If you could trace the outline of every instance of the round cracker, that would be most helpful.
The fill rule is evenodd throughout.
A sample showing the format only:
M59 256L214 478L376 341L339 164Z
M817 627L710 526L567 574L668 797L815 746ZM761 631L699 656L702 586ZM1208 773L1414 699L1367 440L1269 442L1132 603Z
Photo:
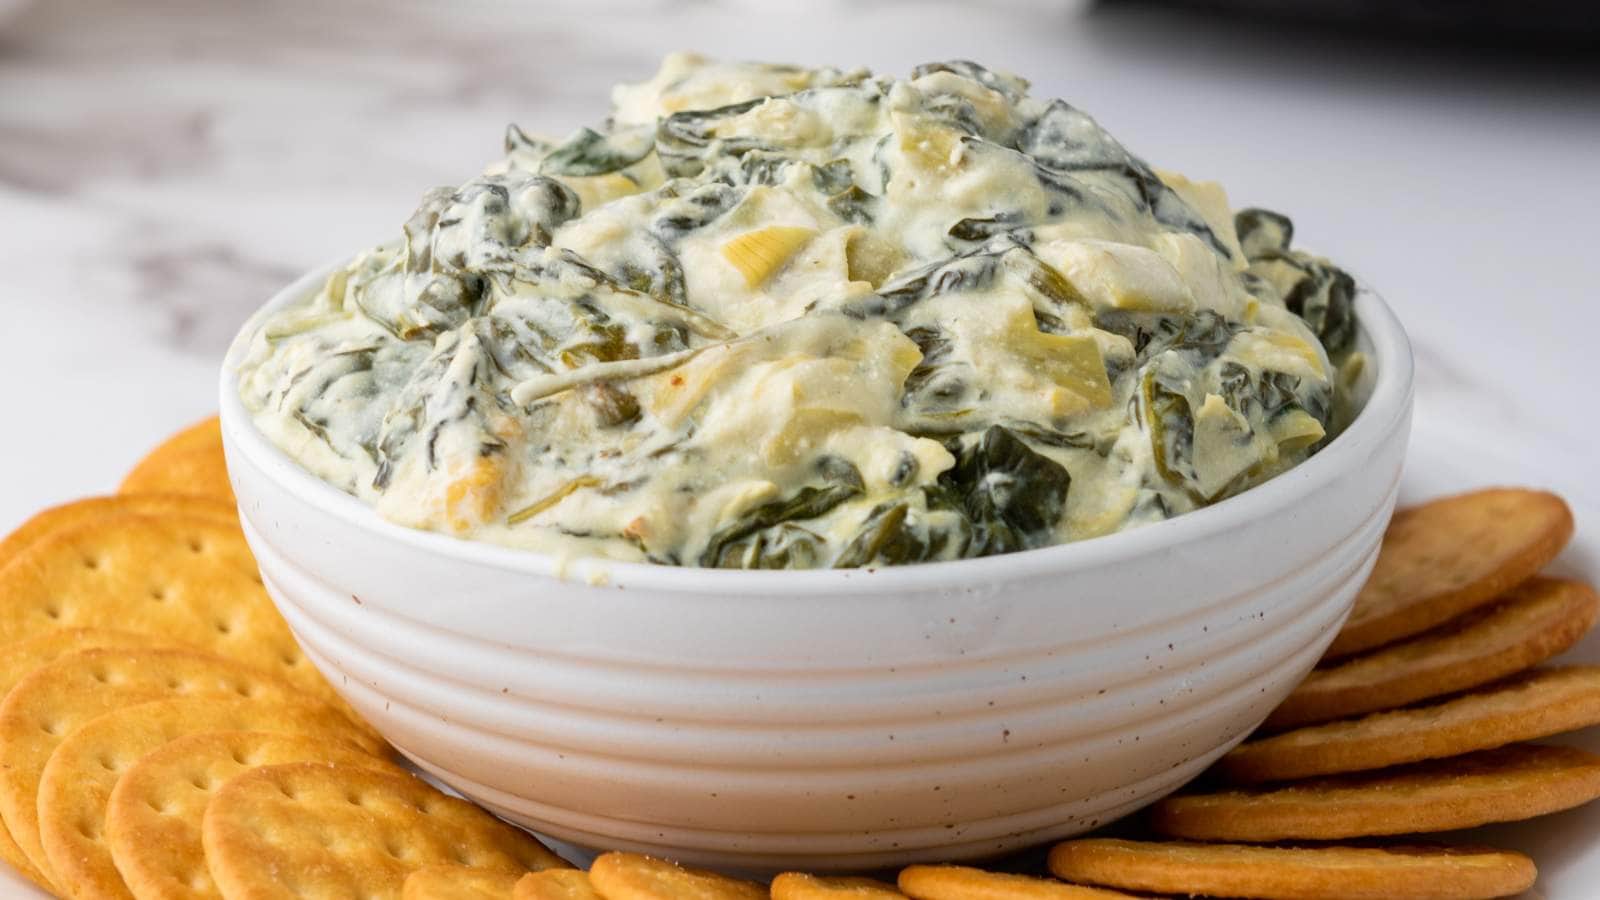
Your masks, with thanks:
M0 568L29 546L52 533L111 516L132 514L159 517L167 515L193 516L215 519L226 524L237 524L236 508L224 502L211 498L177 494L123 494L85 498L48 509L35 515L0 542Z
M1262 728L1272 731L1329 721L1402 706L1485 684L1527 669L1573 646L1593 624L1600 609L1600 599L1589 586L1572 581L1536 577L1515 588L1494 605L1476 611L1432 632L1312 672L1267 719Z
M795 872L787 872L776 876L770 885L772 900L894 900L905 896L894 886L874 879L857 877L827 877Z
M1573 516L1565 501L1553 494L1535 490L1495 488L1449 497L1397 512L1390 523L1372 573L1356 599L1351 614L1327 652L1327 659L1339 658L1426 631L1482 605L1536 574L1562 550L1574 532Z
M70 653L94 649L127 648L151 648L161 645L173 649L194 649L171 645L165 645L150 636L106 628L66 628L39 634L27 639L0 646L0 701L19 682L42 666Z
M593 888L607 900L763 900L769 896L768 890L759 884L677 864L673 862L635 853L613 852L601 855L592 862L589 873Z
M595 890L587 872L576 869L548 869L524 875L516 884L513 893L513 900L603 900L600 894Z
M428 867L411 873L403 882L401 896L403 900L512 900L516 884L523 878L523 873L449 865Z
M146 754L120 773L106 805L105 836L116 867L132 895L139 900L188 900L221 897L207 869L201 837L202 817L212 792L233 777L253 768L297 762L321 762L399 772L393 765L343 741L305 734L234 731L215 731L179 737Z
M91 649L66 654L34 671L15 686L0 705L0 815L21 850L49 880L55 881L39 837L37 809L38 783L52 752L66 739L92 719L121 707L176 696L234 696L289 703L304 696L298 688L273 676L225 659L182 649Z
M1568 666L1536 670L1430 705L1370 714L1362 718L1306 727L1242 744L1219 760L1214 770L1233 783L1249 784L1369 770L1445 757L1546 737L1600 724L1600 666Z
M1567 747L1520 744L1388 770L1306 781L1272 789L1242 789L1210 794L1173 795L1152 807L1151 824L1162 835L1193 840L1263 842L1286 840L1335 840L1347 838L1436 832L1529 818L1579 806L1600 796L1600 756Z
M119 488L119 493L179 493L213 498L234 506L236 502L228 476L219 421L217 417L211 417L185 429L156 447L129 472Z
M338 711L319 703L283 703L241 699L189 698L154 701L112 711L85 724L53 750L40 778L37 799L40 839L56 884L78 900L126 900L133 896L116 866L107 836L107 805L119 776L146 754L181 736L220 731L253 731L311 735L343 743L366 754L382 753L384 749Z
M107 629L64 629L43 634L30 639L0 646L0 701L21 680L36 669L66 653L95 648L149 646L152 642L149 637ZM0 859L9 864L40 886L50 890L55 889L17 844L7 828L0 821Z
M1051 872L1064 879L1148 893L1258 898L1272 900L1485 900L1517 894L1533 886L1538 873L1532 860L1520 853L1485 848L1328 846L1308 848L1095 839L1068 841L1051 848L1048 864Z
M213 794L202 820L203 845L211 874L223 896L264 900L308 896L358 896L366 898L398 898L406 876L423 867L448 864L517 872L567 865L530 835L504 823L472 804L443 794L419 779L342 765L295 763L255 768L231 779Z
M904 894L917 900L1111 900L1133 896L1118 891L1075 885L1049 879L987 871L975 868L949 865L913 865L902 870L898 877L898 887Z
M343 703L303 654L262 585L255 562L237 526L192 516L147 517L121 514L82 524L41 538L0 571L0 595L8 599L0 611L0 642L16 641L64 628L83 627L112 628L158 636L164 641L192 646L277 673L330 702Z

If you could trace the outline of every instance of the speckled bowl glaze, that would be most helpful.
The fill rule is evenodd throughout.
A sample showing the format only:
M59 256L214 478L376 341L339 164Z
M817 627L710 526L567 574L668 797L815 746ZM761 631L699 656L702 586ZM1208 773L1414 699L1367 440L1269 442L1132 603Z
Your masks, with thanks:
M1383 302L1368 292L1357 303L1368 366L1364 407L1352 426L1309 462L1235 498L1164 523L1093 540L999 557L868 571L745 572L571 561L401 528L305 472L257 432L238 397L236 369L245 341L237 342L221 375L222 428L244 525L271 594L311 657L342 693L418 766L495 812L553 838L586 847L635 849L725 868L838 870L982 857L1083 831L1145 805L1184 783L1254 727L1312 665L1342 621L1371 564L1395 499L1410 423L1413 363L1403 330ZM326 269L288 286L261 314L314 291Z

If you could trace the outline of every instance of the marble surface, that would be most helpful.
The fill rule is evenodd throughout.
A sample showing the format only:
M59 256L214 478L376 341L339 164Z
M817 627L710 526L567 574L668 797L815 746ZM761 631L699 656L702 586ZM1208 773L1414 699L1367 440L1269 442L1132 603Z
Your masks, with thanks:
M214 409L214 371L227 340L255 305L299 272L393 233L426 187L461 182L496 154L506 122L557 134L602 116L610 83L647 77L665 50L843 64L900 72L927 58L968 57L1008 67L1092 112L1148 160L1227 184L1236 205L1259 204L1291 212L1303 242L1338 260L1388 297L1409 327L1419 355L1418 436L1434 461L1467 451L1497 460L1480 478L1550 485L1600 509L1590 462L1600 434L1587 365L1600 335L1600 174L1600 67L1584 60L1427 49L1200 21L1130 6L1087 9L1080 3L721 2L441 3L52 0L0 23L0 377L4 400L0 531L44 505L112 488L143 447Z
M902 72L921 59L958 56L1002 62L1092 112L1147 159L1228 184L1236 204L1260 204L1292 212L1303 241L1345 264L1395 303L1418 345L1420 416L1456 420L1538 458L1517 476L1600 495L1584 464L1600 437L1578 369L1600 330L1594 148L1600 145L1600 71L1567 62L1375 46L1238 25L1212 26L1135 7L1086 10L1076 3L915 4L815 2L802 15L783 4L650 3L354 3L59 0L35 5L0 29L0 317L7 468L25 475L0 485L0 529L44 504L112 487L138 450L213 408L213 370L227 339L255 305L297 273L393 233L426 187L460 182L496 154L505 122L558 133L603 114L610 83L647 76L663 51L684 46L715 54L855 64Z

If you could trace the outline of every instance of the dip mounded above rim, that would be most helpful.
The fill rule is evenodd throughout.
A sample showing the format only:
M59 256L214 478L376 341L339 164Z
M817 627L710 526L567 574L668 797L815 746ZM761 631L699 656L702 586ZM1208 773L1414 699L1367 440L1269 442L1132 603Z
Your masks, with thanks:
M344 695L417 765L499 814L560 840L596 849L625 848L740 870L844 870L987 856L1090 829L1174 790L1249 732L1310 668L1334 634L1371 565L1394 502L1410 426L1413 360L1402 326L1374 293L1358 297L1359 346L1369 355L1362 410L1348 429L1310 460L1238 496L1165 522L1085 541L996 557L871 570L727 571L554 557L400 527L303 470L255 429L239 398L236 368L257 320L319 288L331 266L288 285L245 327L223 367L220 390L223 433L242 519L268 589L313 660Z

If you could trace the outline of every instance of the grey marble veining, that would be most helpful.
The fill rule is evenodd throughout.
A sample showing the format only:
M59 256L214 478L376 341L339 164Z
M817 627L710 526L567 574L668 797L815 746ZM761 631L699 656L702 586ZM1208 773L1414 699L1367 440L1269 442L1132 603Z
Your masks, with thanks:
M1090 110L1150 160L1227 183L1236 204L1260 203L1291 212L1306 244L1320 248L1376 286L1400 309L1418 345L1421 416L1476 417L1491 436L1572 448L1600 439L1593 417L1577 415L1577 372L1597 328L1593 210L1600 207L1592 148L1600 145L1600 80L1539 62L1431 57L1247 28L1202 27L1136 9L1084 12L1080 3L920 4L821 4L609 3L237 2L65 0L38 4L0 30L0 294L11 334L28 336L0 359L14 421L49 424L11 445L13 461L40 476L0 493L0 525L47 501L110 486L134 449L211 408L211 370L231 333L258 302L298 272L391 234L424 188L463 180L496 154L505 123L557 134L604 114L610 84L647 75L662 52L682 46L722 54L905 69L923 58L966 56L1005 64ZM84 390L99 409L83 415Z

